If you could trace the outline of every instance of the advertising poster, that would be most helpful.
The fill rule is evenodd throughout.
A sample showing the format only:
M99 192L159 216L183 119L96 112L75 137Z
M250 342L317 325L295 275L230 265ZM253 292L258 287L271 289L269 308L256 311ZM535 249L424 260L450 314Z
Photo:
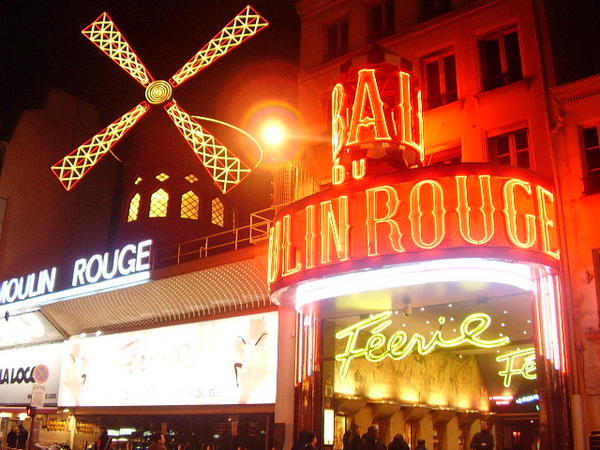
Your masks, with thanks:
M172 405L257 404L275 402L277 370L278 312L264 313L97 337L73 338L65 343L59 397L59 406L127 406Z
M23 405L30 404L34 384L38 381L45 388L45 405L56 405L59 384L60 366L62 351L62 343L57 344L50 344L0 351L0 404L9 405Z

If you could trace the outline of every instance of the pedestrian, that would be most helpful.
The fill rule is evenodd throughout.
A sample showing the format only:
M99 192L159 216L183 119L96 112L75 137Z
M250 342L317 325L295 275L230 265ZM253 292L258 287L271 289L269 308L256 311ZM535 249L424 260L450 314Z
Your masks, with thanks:
M298 438L295 444L293 445L292 450L304 450L304 449L308 442L308 438L311 433L305 430L301 430L299 433Z
M17 448L21 449L25 449L26 447L29 433L28 432L23 426L23 424L19 424L18 426L17 447Z
M489 430L489 424L486 422L481 422L481 431L474 435L470 445L470 449L481 450L493 450L494 446L494 441L493 436Z
M417 445L415 448L415 450L429 450L425 447L426 441L423 439L418 439L417 441Z
M393 441L389 444L388 449L389 450L410 450L410 448L408 444L404 438L402 434L396 434L393 439Z
M160 433L155 433L152 438L153 443L148 447L148 450L167 450L167 447L164 445L166 441L164 434Z
M360 427L357 423L353 423L350 428L344 433L343 440L343 450L360 450L361 442L361 438L359 432Z
M363 437L361 445L361 450L386 450L386 446L380 442L379 435L379 431L376 425L372 425L368 427L367 433Z
M306 437L307 443L304 448L306 450L316 450L317 438L315 433L309 432Z
M11 430L7 435L7 446L11 448L16 448L17 444L18 436L16 427L13 426Z
M97 439L95 445L96 443L96 450L107 450L111 448L111 444L112 438L108 436L108 433L106 427L101 427L100 430L100 435Z

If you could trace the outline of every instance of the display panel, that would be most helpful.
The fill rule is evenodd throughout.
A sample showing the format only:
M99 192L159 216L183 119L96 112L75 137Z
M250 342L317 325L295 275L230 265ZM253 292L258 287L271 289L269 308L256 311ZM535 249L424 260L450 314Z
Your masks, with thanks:
M129 406L176 405L253 404L274 403L276 394L278 317L276 312L259 314L89 338L75 338L65 343L59 399L60 406Z
M45 386L45 405L55 405L58 391L61 354L62 344L48 344L37 346L0 351L0 403L6 405L29 405L33 386L36 380Z

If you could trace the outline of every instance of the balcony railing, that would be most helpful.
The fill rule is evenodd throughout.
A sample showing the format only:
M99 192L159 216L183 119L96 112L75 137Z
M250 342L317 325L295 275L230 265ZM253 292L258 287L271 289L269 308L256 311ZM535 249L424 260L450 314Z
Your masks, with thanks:
M248 225L227 230L169 246L153 248L152 265L154 269L192 261L228 251L234 250L263 242L268 239L270 227L274 214L282 205L253 212L250 216L250 221Z

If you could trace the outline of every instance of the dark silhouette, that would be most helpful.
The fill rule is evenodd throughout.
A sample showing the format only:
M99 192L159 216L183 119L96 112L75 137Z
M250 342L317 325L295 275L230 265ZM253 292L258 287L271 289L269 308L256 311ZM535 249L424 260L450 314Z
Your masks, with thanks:
M345 432L343 438L343 450L360 450L361 444L361 438L359 432L359 428L360 428L358 424L355 423L351 425L350 429Z
M153 443L148 447L148 450L167 450L167 447L164 445L166 441L165 436L161 433L155 433L152 438Z
M361 445L361 450L386 450L386 446L380 442L379 435L379 431L376 425L370 425L366 433L363 437Z
M418 440L417 441L417 445L415 448L415 450L428 450L425 446L425 441L424 439L420 439Z
M393 441L389 444L388 449L389 450L410 450L410 448L408 444L404 438L401 434L396 434L393 439Z
M24 425L20 424L18 426L17 447L17 448L21 449L25 449L26 447L29 433L28 432L23 426Z
M470 445L470 449L481 450L493 450L494 446L494 440L492 435L489 430L489 425L485 422L481 422L481 431L474 435Z
M12 448L16 448L17 446L18 435L15 427L13 427L9 433L7 435L7 446Z

